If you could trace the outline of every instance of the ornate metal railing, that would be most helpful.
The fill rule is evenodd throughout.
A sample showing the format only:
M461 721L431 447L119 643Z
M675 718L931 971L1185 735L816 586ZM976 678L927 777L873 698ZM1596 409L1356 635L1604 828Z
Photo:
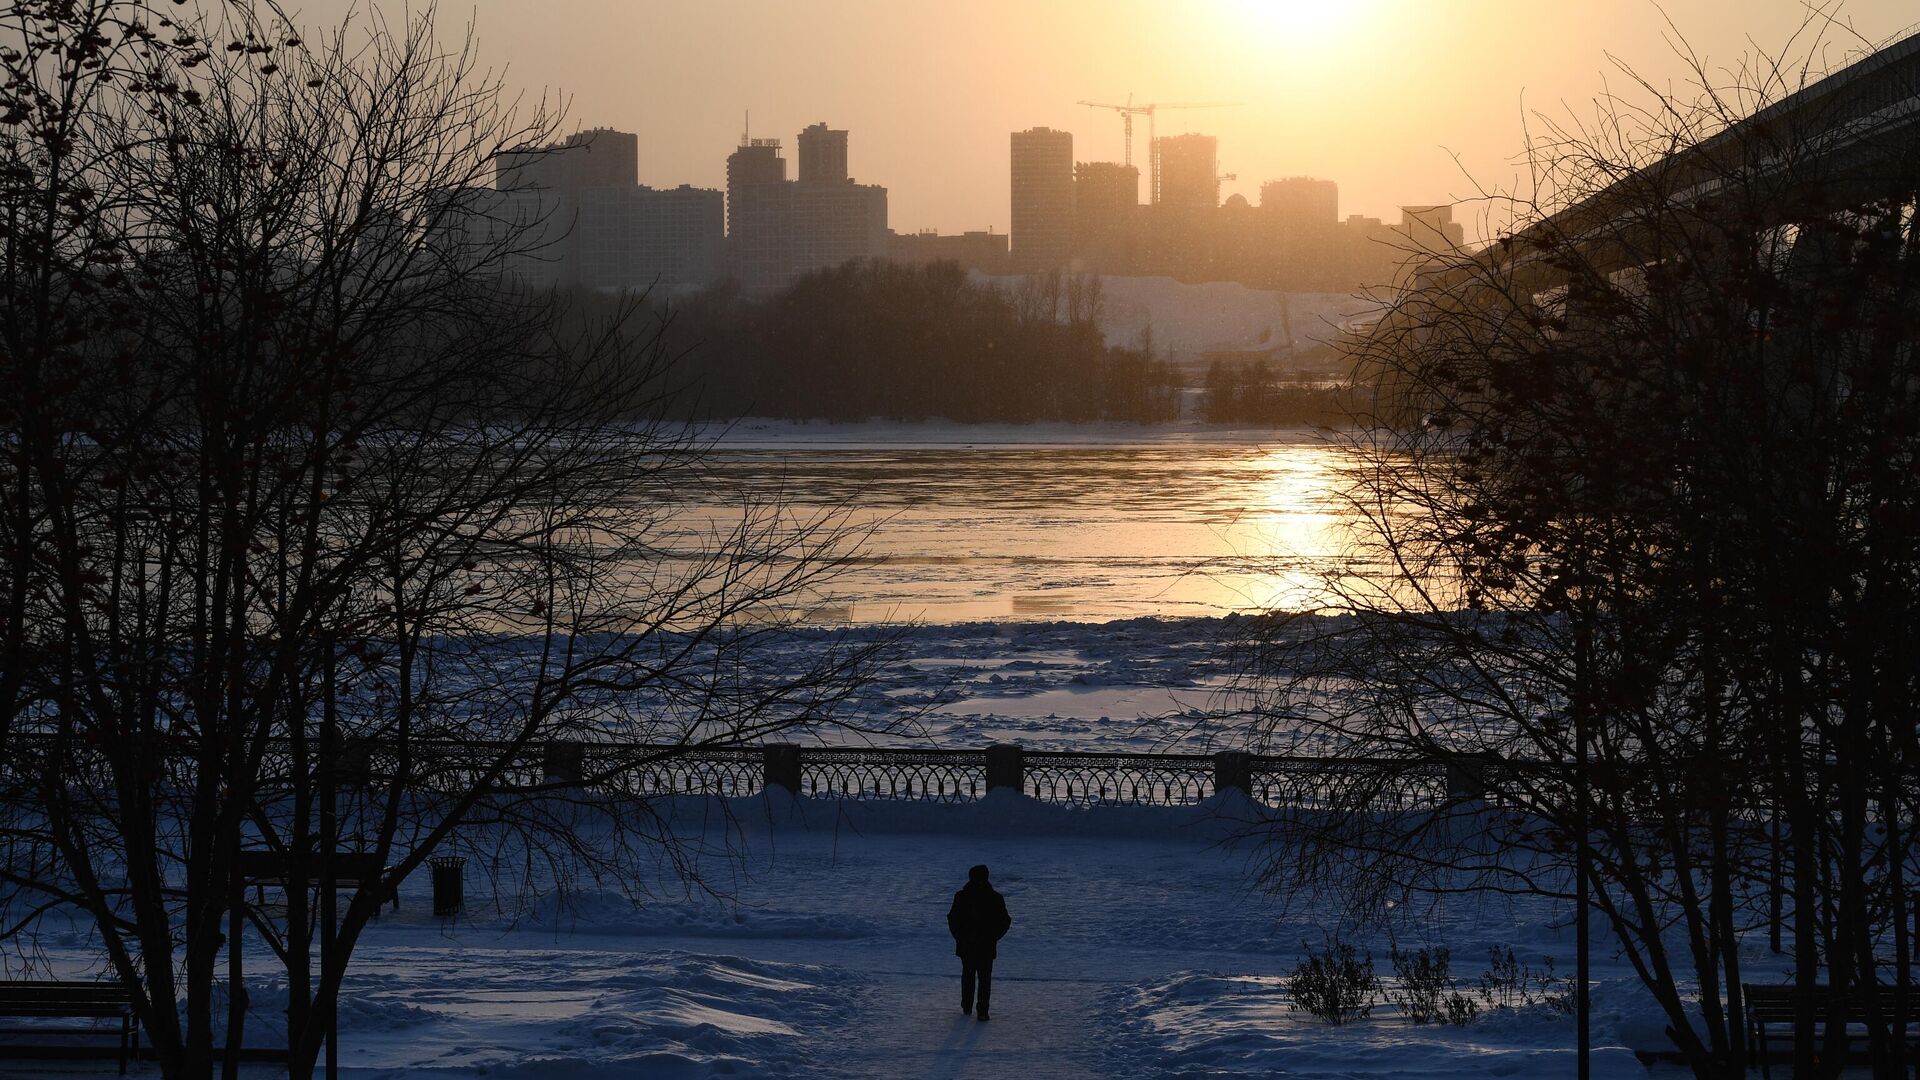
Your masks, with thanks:
M1484 772L1431 763L1413 763L1375 760L1357 761L1336 759L1253 757L1247 787L1248 796L1267 805L1307 808L1334 806L1377 811L1398 811L1439 804L1477 793L1486 786Z
M1214 794L1217 787L1217 761L1212 755L1184 754L1091 754L1079 752L1040 751L1024 753L1022 791L1040 801L1078 805L1191 805Z
M823 798L970 802L1007 788L1040 802L1073 806L1187 806L1232 788L1267 806L1402 812L1476 798L1530 770L1541 785L1561 782L1552 771L1522 763L1467 758L1453 763L1221 753L1129 753L1027 750L1012 743L976 749L803 747L792 745L650 745L558 740L525 744L418 739L407 742L348 740L324 755L317 744L298 749L278 739L267 747L259 768L270 789L278 779L306 772L358 790L398 786L417 791L483 792L499 795L598 790L639 797L682 795L753 796L777 787L798 795ZM60 775L112 783L100 747L24 734L13 739L10 776ZM166 760L180 782L194 770L187 744L162 738L140 751Z
M807 748L799 751L799 782L795 790L804 795L849 798L893 798L956 802L977 799L987 792L986 758L983 751L861 748L857 749Z

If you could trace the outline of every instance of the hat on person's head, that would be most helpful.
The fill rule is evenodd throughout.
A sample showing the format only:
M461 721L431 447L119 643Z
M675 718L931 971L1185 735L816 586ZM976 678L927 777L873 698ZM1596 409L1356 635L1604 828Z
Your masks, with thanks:
M969 872L969 882L987 882L989 873L988 867L984 864L980 864L972 867Z

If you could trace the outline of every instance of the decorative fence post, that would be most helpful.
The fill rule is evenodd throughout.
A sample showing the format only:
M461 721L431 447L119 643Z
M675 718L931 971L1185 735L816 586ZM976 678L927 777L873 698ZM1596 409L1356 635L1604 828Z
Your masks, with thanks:
M784 788L792 795L801 795L802 776L801 761L801 748L794 744L767 744L762 747L763 769L763 791L777 786Z
M550 784L579 784L585 775L586 744L576 741L554 740L545 744L542 756L542 768L543 782Z
M1450 801L1483 801L1488 795L1488 771L1500 759L1495 754L1475 754L1454 757L1447 760L1445 766L1447 796Z
M998 788L1010 788L1017 793L1024 792L1024 767L1022 746L1015 743L994 743L985 750L985 780L988 793Z
M332 767L335 787L353 790L367 790L373 787L374 747L371 742L361 739L341 739L337 741Z
M1214 790L1217 795L1231 789L1238 790L1244 795L1252 795L1252 756L1246 752L1223 751L1214 753Z

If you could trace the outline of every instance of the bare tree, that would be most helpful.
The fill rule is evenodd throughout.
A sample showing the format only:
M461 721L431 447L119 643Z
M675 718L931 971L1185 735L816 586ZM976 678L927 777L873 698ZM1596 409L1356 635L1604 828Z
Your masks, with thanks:
M76 318L46 333L47 381L86 392L24 399L10 421L9 463L11 549L5 825L16 930L44 911L79 909L97 929L108 967L131 988L167 1076L234 1075L245 1017L244 941L264 940L288 976L291 1073L313 1072L348 962L366 921L431 854L465 845L492 869L537 867L520 879L564 883L587 875L633 891L672 835L625 778L635 766L703 744L748 742L831 721L887 647L884 636L811 650L797 666L768 661L811 595L830 586L859 537L831 513L803 517L771 504L703 532L683 510L703 493L704 435L667 418L679 387L668 352L637 301L587 313L514 283L548 231L490 179L503 153L553 141L555 112L512 109L466 45L445 46L431 11L393 24L376 14L307 43L271 10L238 5L133 28L140 6L101 4L148 71L129 82L80 63L98 98L73 106L76 135L23 133L12 160L19 204L64 207L87 189L124 197L107 259L54 259L9 233L7 260L74 298ZM44 65L85 50L98 30L63 4L21 31ZM285 886L285 905L259 905L248 883L262 856ZM99 152L72 171L48 164L69 138ZM542 769L554 746L577 745L575 768ZM349 876L359 885L336 912L332 882Z
M1913 958L1907 895L1915 868L1915 669L1908 660L1920 622L1916 393L1920 391L1920 238L1914 217L1920 158L1904 126L1872 123L1876 108L1915 95L1910 42L1822 83L1808 62L1762 61L1720 78L1696 63L1698 97L1683 99L1649 86L1598 102L1592 119L1546 123L1531 143L1536 193L1501 200L1513 228L1481 252L1429 255L1372 334L1355 344L1376 403L1348 448L1359 561L1373 571L1327 582L1324 611L1265 622L1249 640L1249 688L1267 694L1267 732L1331 754L1329 808L1289 815L1277 833L1307 857L1273 865L1278 886L1343 883L1360 908L1460 890L1508 891L1589 903L1666 1016L1671 1040L1701 1077L1745 1072L1742 944L1770 930L1775 949L1792 948L1797 986L1830 985L1832 1012L1805 994L1798 1026L1796 1076L1839 1069L1839 1001L1849 993L1865 1007L1877 1075L1902 1075Z

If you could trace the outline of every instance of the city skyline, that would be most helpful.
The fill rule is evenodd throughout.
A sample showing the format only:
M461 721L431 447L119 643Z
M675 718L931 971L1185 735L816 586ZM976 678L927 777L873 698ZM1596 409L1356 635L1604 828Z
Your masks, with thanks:
M309 0L20 0L0 7L0 783L0 1076L290 1080L772 1076L848 1080L1141 1077L1908 1078L1920 1055L1920 25L1920 0L710 0Z
M1224 0L1179 5L1055 3L1035 8L992 1L941 14L935 34L923 14L868 0L790 6L742 2L698 10L652 3L533 5L479 0L445 19L449 32L472 13L480 58L531 100L544 91L570 95L569 127L606 126L639 134L641 184L719 188L748 113L754 135L784 140L821 118L860 134L848 167L857 181L889 187L891 225L897 232L1009 230L1008 133L1041 126L1071 131L1079 161L1121 161L1122 119L1076 101L1239 101L1241 107L1162 114L1159 134L1204 133L1219 138L1222 200L1236 193L1256 202L1262 182L1300 174L1339 182L1341 213L1394 218L1400 206L1470 199L1477 185L1512 185L1526 111L1564 112L1561 102L1586 101L1620 79L1611 54L1661 83L1681 81L1662 10L1651 4L1528 7L1502 0L1464 0L1440 10L1395 0L1330 5ZM1781 44L1807 12L1800 3L1758 3L1733 27L1705 0L1678 0L1664 6L1675 28L1718 69L1752 49ZM1832 63L1913 23L1912 9L1894 0L1852 0L1829 35ZM338 18L351 0L319 0L299 8L298 22L318 28ZM1145 163L1146 131L1135 132L1135 163Z

